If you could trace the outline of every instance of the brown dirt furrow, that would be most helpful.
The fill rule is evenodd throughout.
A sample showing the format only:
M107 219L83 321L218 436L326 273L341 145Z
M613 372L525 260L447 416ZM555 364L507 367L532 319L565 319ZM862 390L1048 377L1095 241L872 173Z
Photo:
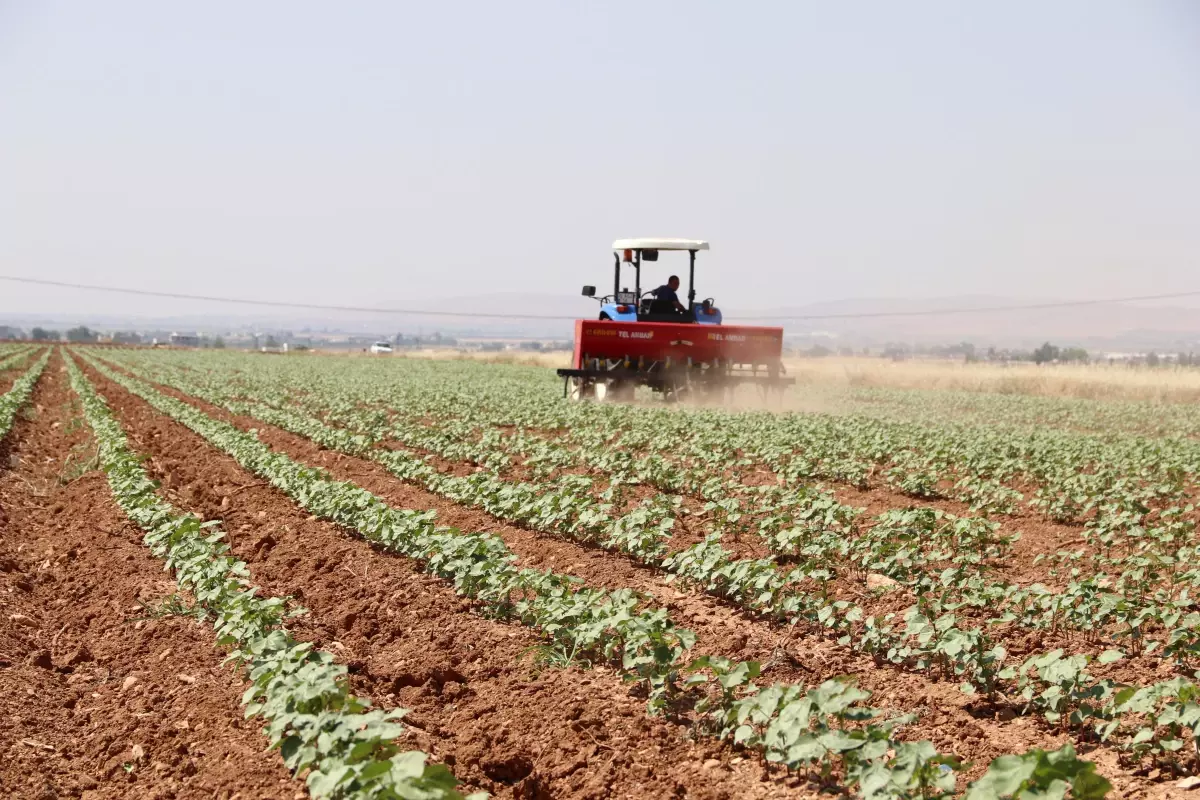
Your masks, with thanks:
M1047 581L1046 565L1033 563L1038 556L1053 555L1061 549L1086 550L1083 541L1083 527L1052 522L1043 516L1021 509L1017 514L998 516L993 519L1001 524L998 534L1010 536L1019 533L1019 537L1012 545L1001 563L996 566L1007 581L1025 584ZM886 487L873 487L864 491L844 485L827 484L841 503L865 508L864 521L888 510L899 508L935 508L961 517L976 516L965 503L948 499L926 500L914 498Z
M9 797L58 798L291 798L304 795L303 783L293 780L255 722L244 721L240 699L244 686L240 677L224 665L211 626L183 616L155 616L147 612L175 593L175 583L141 543L141 534L115 505L102 474L93 470L77 477L69 465L88 456L86 425L75 410L60 356L53 356L32 398L33 418L21 415L0 452L0 754L0 792Z
M135 448L150 457L146 464L173 503L223 521L237 555L249 563L255 583L271 594L295 596L311 613L295 621L295 634L335 653L350 668L355 691L372 697L385 706L411 709L412 743L448 764L460 779L503 797L599 798L688 796L696 798L806 796L813 794L775 772L768 775L761 761L707 738L694 742L687 727L647 716L644 701L610 669L536 668L533 656L540 639L529 629L482 618L443 581L423 574L412 560L380 552L329 522L318 520L183 426L158 413L146 403L88 367L88 375L117 412Z
M636 588L667 609L678 623L697 631L697 651L764 663L764 679L812 685L839 675L856 675L859 685L873 692L874 705L919 714L918 722L908 729L912 738L928 738L941 750L975 762L974 778L993 757L1034 747L1056 747L1070 740L1065 734L1051 732L1032 718L1011 718L1011 712L958 691L958 681L876 665L872 659L817 635L781 628L742 613L707 596L675 589L664 577L619 556L506 525L483 512L463 507L399 480L374 462L322 449L313 442L252 418L239 416L161 384L155 387L243 430L256 429L263 442L301 462L325 469L338 478L356 483L399 507L437 510L439 520L464 530L488 531L500 536L526 565L575 574L594 586ZM126 415L153 430L154 448L174 447L180 462L194 456L203 440L153 410L139 398L89 369L89 374ZM1151 784L1120 767L1113 752L1102 749L1089 755L1116 784L1136 796ZM345 574L378 569L366 544L356 549L343 541L341 558L321 560L322 567ZM209 494L206 513L232 520L243 500L223 506L217 496ZM1014 653L1047 648L1043 633L1023 633ZM392 605L368 599L368 618L377 621ZM180 488L201 500L203 479ZM397 703L413 708L411 699L398 692ZM165 472L177 473L182 464L173 461ZM195 437L185 445L167 445L187 437ZM378 645L370 638L362 646L369 650ZM238 499L258 490L252 488L238 494Z

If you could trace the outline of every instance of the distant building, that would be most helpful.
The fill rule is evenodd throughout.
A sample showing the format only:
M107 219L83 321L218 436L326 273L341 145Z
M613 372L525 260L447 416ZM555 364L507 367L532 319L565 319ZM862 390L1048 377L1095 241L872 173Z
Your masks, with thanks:
M172 332L169 337L169 342L172 346L187 347L199 347L200 343L200 338L198 334L185 334Z

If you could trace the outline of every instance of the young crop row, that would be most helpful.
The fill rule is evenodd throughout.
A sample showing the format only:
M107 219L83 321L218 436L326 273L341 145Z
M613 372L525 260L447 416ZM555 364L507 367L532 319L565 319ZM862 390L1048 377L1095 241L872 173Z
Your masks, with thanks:
M820 594L822 576L798 567L782 575L769 560L733 560L713 536L678 553L666 553L665 536L670 508L660 509L657 517L645 507L621 517L585 491L572 495L571 484L586 483L586 479L568 478L553 485L507 484L485 471L464 478L441 474L423 461L402 452L370 448L368 440L283 409L239 409L308 437L328 448L377 460L398 476L451 499L479 507L496 516L540 530L616 550L745 607L784 620L803 619L839 632L841 642L914 669L938 669L965 682L964 688L997 697L1006 681L1010 699L1028 713L1043 713L1049 721L1125 747L1135 756L1172 753L1183 741L1184 729L1193 727L1195 687L1185 680L1168 681L1141 689L1093 679L1087 670L1088 656L1065 656L1061 650L1028 658L1020 667L1004 667L1004 649L991 643L981 630L957 628L955 614L944 612L934 618L923 612L935 605L930 600L904 614L904 627L890 627L892 617L869 618L856 606ZM895 540L896 529L881 525L871 530L880 543ZM1120 657L1119 651L1107 651L1099 661L1103 664ZM1181 627L1177 635L1194 634L1194 625ZM1146 728L1139 723L1144 714L1153 724ZM1053 603L1053 593L1040 594Z
M0 438L4 437L9 431L18 412L28 399L45 367L49 357L48 351L21 376L17 379L6 393L0 396Z
M30 355L34 351L34 347L20 347L6 350L0 350L0 372L16 366Z
M720 464L708 463L683 467L657 454L639 456L620 447L591 447L570 451L558 444L526 435L523 430L501 436L494 429L478 439L472 425L452 420L433 427L396 419L359 405L344 395L328 396L323 392L309 392L299 396L282 390L254 392L255 401L280 409L303 407L311 413L379 441L386 438L454 460L465 460L501 471L516 452L525 454L535 478L545 478L550 471L584 465L614 486L609 498L618 503L624 487L643 483L670 494L689 493L710 501L704 510L722 530L760 520L759 531L771 552L789 559L822 559L828 549L838 550L837 563L855 562L874 571L920 572L935 560L947 559L969 570L985 559L1001 556L1007 540L997 534L995 523L940 515L936 532L924 531L921 541L934 545L927 554L903 546L894 552L876 553L881 543L851 535L812 541L809 535L818 521L844 528L860 513L856 509L839 504L831 495L802 487L747 486L721 475ZM166 379L205 399L244 412L228 387L177 372ZM890 518L881 521L894 528L897 520ZM957 552L960 543L975 552ZM655 505L674 502L669 498L661 498ZM935 545L950 544L948 552ZM848 545L856 552L845 552Z
M1182 437L1092 436L1043 427L1030 429L955 424L947 421L899 422L858 416L754 414L701 410L678 413L657 409L558 402L542 381L513 379L516 369L494 379L479 365L427 365L411 362L368 365L327 359L318 364L284 365L237 376L239 384L251 387L273 383L294 392L311 390L327 397L340 387L351 387L365 405L384 408L403 417L418 408L425 421L459 420L480 427L503 425L536 429L589 448L601 437L606 446L658 454L679 462L731 464L771 470L789 484L828 479L863 486L882 483L919 499L947 496L970 503L978 510L993 514L1011 512L1026 498L1009 484L1035 487L1028 504L1053 519L1076 523L1117 514L1182 507L1188 500L1188 484L1200 468L1200 442ZM171 361L155 360L158 369Z
M820 405L843 413L896 421L940 425L951 419L989 428L1002 428L1020 432L1041 428L1098 433L1107 437L1114 432L1159 437L1189 437L1200 428L1200 408L1193 404L1042 396L998 391L959 391L945 388L913 389L860 386L830 386L818 382L797 387L793 396L816 399ZM496 385L502 382L508 396L534 392L547 401L538 411L553 420L554 398L561 397L561 384L546 367L400 359L376 359L367 364L329 364L336 359L315 359L304 368L308 373L322 375L338 370L340 378L382 373L391 384L413 381L428 387L466 382ZM229 374L247 365L236 353L153 354L154 361L198 370L213 369Z
M1191 506L1166 510L1150 522L1134 512L1122 511L1095 517L1083 531L1089 554L1063 553L1054 558L1072 572L1066 589L1052 593L1039 586L1023 587L984 577L989 565L1003 558L1012 539L1001 535L995 522L980 517L958 517L928 508L884 511L863 527L859 510L839 503L830 495L811 486L749 486L722 476L720 462L681 465L657 454L640 456L600 443L568 452L551 442L539 440L524 463L561 469L583 464L616 484L646 484L669 493L685 493L707 499L705 510L721 530L736 522L754 525L772 553L790 560L815 561L835 575L838 564L853 564L906 583L923 601L1001 610L1001 619L1036 628L1062 627L1098 632L1114 629L1137 652L1162 648L1183 663L1194 658L1200 648L1193 595L1200 589L1200 572L1196 568L1196 528ZM527 439L518 432L502 439L487 434L477 439L454 424L432 426L397 422L374 424L371 412L358 408L327 416L373 438L387 438L449 458L465 458L480 465L502 468ZM1160 630L1159 641L1147 641L1148 631Z
M636 457L619 450L597 448L589 463L601 465L612 483L602 494L585 478L571 476L555 481L504 481L495 471L462 479L439 474L428 465L403 453L372 447L385 438L446 457L501 469L508 459L498 438L463 439L461 427L451 424L438 427L381 419L377 413L344 402L327 416L351 429L343 432L293 410L298 406L321 410L319 398L269 393L252 402L233 400L210 384L176 378L176 383L206 399L311 438L331 448L381 461L399 476L452 499L481 507L501 518L558 535L568 535L622 551L654 566L702 568L690 576L702 585L709 574L735 573L744 579L718 594L758 610L780 592L769 576L775 565L763 560L735 560L718 545L721 533L755 513L759 531L775 554L799 565L782 584L833 578L846 567L883 574L904 584L919 599L915 610L941 627L947 614L969 608L997 612L994 622L1036 628L1082 630L1098 641L1105 630L1136 654L1160 649L1184 665L1194 660L1200 648L1199 620L1191 596L1200 585L1200 570L1177 568L1188 565L1196 526L1187 519L1175 518L1143 531L1143 550L1125 559L1109 558L1103 566L1122 568L1114 579L1104 572L1076 575L1057 593L1038 585L1028 587L987 579L980 570L1003 554L1007 541L997 535L995 523L980 518L958 518L930 508L886 511L865 532L857 526L857 511L818 491L774 486L750 487L696 468L683 473L655 455ZM680 512L671 496L650 497L631 513L618 515L623 485L643 482L672 490L691 489L710 499L705 511L713 521L711 535L689 552L664 561L667 541ZM1183 552L1152 554L1151 543L1173 541Z
M999 475L1051 473L1080 466L1115 465L1123 475L1138 475L1138 465L1152 464L1160 455L1177 456L1184 464L1196 465L1200 443L1180 437L1171 439L1118 436L1086 436L1063 431L1060 426L1019 427L998 425L991 419L984 425L965 425L949 422L953 415L927 418L918 424L845 415L837 417L819 414L731 414L719 411L690 411L684 414L651 409L621 410L556 403L541 382L507 380L502 391L479 395L474 389L480 381L445 378L438 382L414 381L407 394L425 408L442 401L447 415L481 422L496 421L561 432L598 426L579 424L588 420L603 421L606 432L669 441L668 450L679 448L702 454L711 446L738 448L744 443L776 460L802 456L795 468L818 470L852 479L856 474L883 475L882 467L895 460L901 468L891 477L894 484L913 471L905 467L909 456L928 460L929 466L947 466L969 474L980 465ZM422 365L404 364L389 371L346 366L346 378L368 390L378 390L387 383L395 384L395 374L429 369ZM463 365L462 371L483 372L488 368ZM472 399L468 406L458 402L464 394Z
M1157 437L1191 437L1200 427L1200 410L1195 404L1038 396L1030 394L952 390L849 387L840 391L822 393L822 399L848 412L893 420L915 421L938 424L948 418L977 425L1023 430L1049 428L1110 435L1114 432Z
M927 742L903 742L892 735L909 717L887 718L884 712L860 704L870 696L845 681L831 681L809 690L784 684L757 686L758 664L702 656L686 664L680 660L690 645L691 635L671 625L663 610L635 612L635 596L626 590L609 593L575 587L560 575L515 569L514 558L495 537L436 529L429 513L393 509L360 488L332 480L269 449L256 438L92 361L98 370L196 432L293 497L306 508L426 564L427 569L453 581L460 592L479 600L489 613L516 619L541 630L556 646L569 645L573 657L615 662L627 677L645 684L652 708L677 710L690 702L699 728L764 752L767 758L792 770L807 770L828 785L836 778L841 787L868 798L931 798L952 796L959 762L940 754ZM973 799L1019 796L1021 792L1073 787L1077 797L1102 797L1110 786L1068 747L1052 753L1037 751L997 759L984 777L967 790Z
M1096 558L1093 573L1076 573L1060 591L999 581L987 575L988 565L1002 559L1011 540L999 535L995 522L975 517L957 517L931 508L897 509L883 512L863 527L859 510L839 503L831 495L811 487L747 486L704 469L678 470L656 456L634 457L619 450L596 448L587 460L611 481L602 498L582 480L572 477L556 481L504 482L534 497L590 492L593 503L605 500L604 518L621 505L621 487L641 483L671 492L690 491L709 500L704 510L714 536L752 523L773 554L800 566L807 578L832 578L847 569L883 574L905 585L918 600L918 609L928 617L964 608L995 611L997 621L1039 629L1063 628L1090 632L1095 639L1108 630L1135 652L1151 652L1160 647L1183 664L1193 662L1200 648L1193 594L1200 588L1200 571L1194 568L1195 523L1179 515L1165 515L1157 525L1139 529L1140 549L1130 556ZM494 442L458 439L455 431L414 424L371 427L370 412L340 413L336 419L370 441L385 438L448 458L465 458L478 465L497 465L503 457ZM308 435L324 436L323 445L365 450L365 441L333 435L292 411L297 403L262 405L229 401L227 407ZM650 526L659 533L654 546L660 550L679 512L670 496L647 498L635 512L609 525L619 529ZM464 479L433 475L423 466L425 487L459 500L470 497L454 487ZM1086 538L1095 538L1102 554L1104 537L1113 535L1096 524L1085 531ZM547 529L548 520L535 517L522 522ZM489 473L493 485L501 483L497 473ZM386 455L392 462L404 456ZM1158 640L1147 639L1157 629Z
M866 418L793 415L760 427L686 417L686 426L672 420L654 420L652 426L622 419L619 439L610 428L603 432L609 446L660 455L682 465L738 465L768 470L786 484L800 484L813 480L831 480L863 488L882 485L919 500L946 498L962 501L976 511L994 515L1015 514L1023 505L1059 522L1079 523L1115 510L1139 510L1143 513L1187 502L1186 474L1194 474L1200 459L1200 448L1189 442L1179 443L1175 469L1161 469L1161 442L1099 442L1093 439L1077 440L1058 432L1040 431L1022 435L988 429L882 422ZM573 424L552 430L556 437L576 444L584 453L595 449L597 428ZM480 425L495 424L502 414L492 414L481 420L477 407L468 416ZM1029 499L1013 486L1035 487Z
M292 774L307 773L306 785L313 796L324 798L460 798L453 775L444 766L427 764L427 755L418 751L400 752L392 741L403 733L404 709L381 710L348 692L345 666L336 664L331 654L294 639L285 628L286 619L303 609L288 609L285 598L262 597L250 580L248 565L232 556L219 525L179 511L160 497L141 464L142 458L129 448L125 432L74 362L67 358L69 377L97 441L100 460L115 499L131 520L145 531L145 543L174 573L180 587L193 593L199 606L211 615L220 645L230 647L230 660L246 668L252 684L243 697L247 715L264 718L271 746L280 750Z
M522 430L504 434L459 417L446 417L436 408L413 406L402 415L381 412L355 384L333 387L312 383L304 394L282 391L287 382L244 376L239 391L274 404L272 396L286 399L288 406L302 405L315 414L379 438L390 434L405 443L453 459L466 459L500 470L519 452L537 473L584 464L616 481L645 483L668 492L686 492L706 498L714 515L750 521L748 511L766 519L760 528L770 549L780 556L797 556L795 537L805 538L805 532L776 526L772 507L781 503L794 512L793 497L774 488L744 486L734 479L720 477L728 465L746 462L738 448L707 443L689 460L662 453L661 434L626 431L615 441L611 429L576 425L564 434L578 444L570 448ZM1193 562L1194 516L1190 506L1166 508L1151 519L1146 508L1126 505L1104 506L1091 520L1083 534L1088 548L1056 556L1072 574L1066 597L1053 604L1044 589L991 584L980 586L969 568L957 570L937 588L940 596L958 593L961 581L969 577L976 583L966 597L944 597L951 602L981 608L993 607L997 597L1007 600L1022 624L1093 628L1116 627L1129 637L1135 651L1163 646L1190 657L1195 651L1195 636L1177 625L1190 606L1187 596L1197 588L1198 573L1187 568ZM988 536L981 550L1005 540L988 532L995 526L982 520L946 518L942 526L969 527ZM201 373L189 372L186 382L230 399L230 387L217 380L196 380ZM840 516L851 510L825 497L807 504L807 514L833 513ZM1158 626L1166 633L1156 641L1146 641L1143 633ZM984 493L995 501L1005 489L997 483ZM896 562L886 557L874 570L883 572ZM783 488L807 492L809 487L792 482ZM478 403L460 412L467 416L478 415ZM436 426L415 423L417 418L438 420ZM921 540L929 540L930 530L920 530ZM895 557L902 561L908 557L903 548ZM746 502L730 499L740 493Z
M1141 689L1093 679L1087 671L1088 656L1066 656L1059 651L1029 658L1020 668L1004 666L1005 650L993 643L982 629L959 629L956 616L948 612L932 617L915 608L903 615L903 626L894 622L896 616L870 617L858 606L823 594L822 575L799 567L782 574L769 559L732 559L713 537L672 555L665 552L670 508L642 509L614 518L611 507L587 493L587 478L568 477L552 485L508 484L485 471L463 478L440 474L425 462L406 453L372 448L372 438L333 427L287 409L235 405L236 409L311 438L328 448L375 459L399 476L460 502L476 505L498 517L621 552L760 613L787 621L801 619L834 632L842 643L869 652L880 661L896 663L912 669L933 669L963 681L965 689L1008 701L1027 713L1042 713L1054 723L1073 728L1079 735L1119 745L1134 756L1172 754L1188 734L1194 687L1184 680L1168 681ZM1118 651L1108 651L1100 663L1121 657Z
M1117 630L1136 652L1161 646L1183 661L1194 657L1198 648L1191 598L1200 587L1200 571L1194 570L1196 529L1190 506L1166 510L1151 521L1131 511L1118 511L1095 517L1083 531L1090 555L1065 553L1056 558L1073 571L1069 586L1061 593L982 579L988 564L1002 558L1012 538L1001 535L995 522L979 517L958 517L928 508L887 511L872 520L864 533L857 509L840 504L832 496L808 486L749 486L722 475L720 460L683 465L656 454L640 456L599 441L573 451L540 439L524 463L559 469L584 465L616 484L647 484L668 493L685 493L707 499L705 510L722 530L734 522L754 524L771 552L786 559L821 562L824 567L853 563L909 584L918 597L933 591L941 602L984 608L1004 607L1004 617L1032 627L1064 627L1092 631ZM462 459L501 470L528 439L520 434L474 437L466 425L450 423L435 427L409 422L382 422L368 409L331 412L326 417L376 439L387 438L452 459ZM1164 633L1158 642L1146 641L1146 632L1157 627ZM288 404L313 408L305 399Z

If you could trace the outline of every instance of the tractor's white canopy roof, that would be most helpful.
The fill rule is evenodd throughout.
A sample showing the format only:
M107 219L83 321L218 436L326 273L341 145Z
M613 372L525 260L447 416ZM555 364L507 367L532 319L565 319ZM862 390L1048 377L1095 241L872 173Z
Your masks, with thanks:
M619 239L613 242L612 247L614 251L628 250L709 250L708 242L701 240L670 238L632 238L628 239Z

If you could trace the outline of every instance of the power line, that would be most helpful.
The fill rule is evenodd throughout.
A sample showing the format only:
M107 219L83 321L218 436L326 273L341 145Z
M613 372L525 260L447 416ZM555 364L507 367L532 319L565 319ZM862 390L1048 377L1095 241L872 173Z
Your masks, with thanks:
M437 310L366 307L251 299L169 292L141 289L94 285L15 276L0 275L0 280L39 285L145 296L315 310L491 319L564 320L576 320L577 316L510 313L441 311ZM736 319L750 321L782 321L935 316L956 314L1048 309L1182 298L1200 296L1200 290L1193 291L1103 299L1050 302L1033 304L980 307L968 307L915 311L869 312L826 314L736 315Z
M460 312L414 309L378 308L250 299L168 292L140 289L82 284L32 278L0 275L0 279L23 283L156 297L220 302L240 304L320 310L455 317L510 319L571 320L578 318L572 316L475 312Z

